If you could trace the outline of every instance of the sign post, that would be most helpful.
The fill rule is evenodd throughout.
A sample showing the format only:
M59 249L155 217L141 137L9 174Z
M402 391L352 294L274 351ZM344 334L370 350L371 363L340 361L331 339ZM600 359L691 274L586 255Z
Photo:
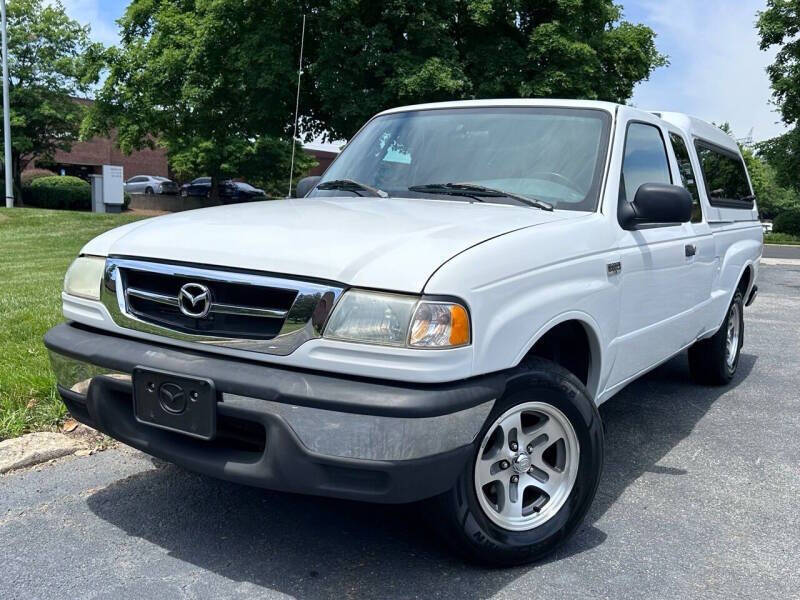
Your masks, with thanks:
M124 202L124 191L123 166L103 165L102 170L102 196L106 212L113 213L117 213L121 212Z

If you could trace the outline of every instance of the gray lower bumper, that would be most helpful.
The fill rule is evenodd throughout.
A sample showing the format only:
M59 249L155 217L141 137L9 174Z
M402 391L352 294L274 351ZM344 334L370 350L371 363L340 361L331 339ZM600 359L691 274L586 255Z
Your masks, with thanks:
M198 472L240 483L279 490L389 503L408 502L430 497L450 489L474 453L474 443L495 401L505 390L506 375L498 374L453 383L432 385L399 384L292 370L154 344L65 323L50 330L45 337L61 396L74 417L135 448ZM136 367L211 379L217 392L217 434L212 440L201 440L139 422L134 416L131 374Z
M446 452L469 444L475 439L491 409L493 400L449 414L422 418L368 415L315 408L222 392L220 401L230 407L240 407L277 416L284 420L308 450L327 456L371 460L410 460ZM85 398L94 377L103 376L130 384L131 374L103 367L63 355L51 350L50 359L59 386Z

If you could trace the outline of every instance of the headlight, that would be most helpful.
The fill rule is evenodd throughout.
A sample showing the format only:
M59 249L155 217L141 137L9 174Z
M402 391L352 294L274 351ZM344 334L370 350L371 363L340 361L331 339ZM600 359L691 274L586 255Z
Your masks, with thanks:
M470 344L470 328L468 314L465 307L457 303L422 300L414 296L356 290L350 290L343 296L337 305L325 329L324 337L334 339L391 346L425 348L449 348Z
M421 301L417 307L410 329L409 345L415 347L425 347L440 348L462 346L470 343L470 327L469 318L466 310L461 304L446 302L437 302Z
M92 256L81 256L74 260L67 271L64 281L64 291L68 294L94 300L99 300L100 296L100 291L105 265L105 258Z

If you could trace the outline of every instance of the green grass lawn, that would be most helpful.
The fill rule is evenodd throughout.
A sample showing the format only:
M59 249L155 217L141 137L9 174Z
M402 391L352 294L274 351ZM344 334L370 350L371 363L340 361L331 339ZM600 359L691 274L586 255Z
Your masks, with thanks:
M104 231L140 218L132 215L98 215L87 213L18 208L10 209L0 208L0 440L32 431L56 428L65 412L55 390L55 384L42 338L48 329L62 320L60 295L65 271L85 243Z
M769 233L764 236L764 243L781 244L800 245L800 236L796 236L788 234L782 233Z

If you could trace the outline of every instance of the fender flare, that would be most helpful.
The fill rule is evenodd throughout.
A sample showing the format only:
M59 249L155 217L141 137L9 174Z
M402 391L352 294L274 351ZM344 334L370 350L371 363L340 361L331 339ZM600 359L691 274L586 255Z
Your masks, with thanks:
M599 392L601 376L604 364L603 347L603 338L600 327L595 319L589 314L583 311L571 310L556 315L539 328L523 347L516 357L513 364L518 365L533 347L542 337L556 326L567 321L577 321L584 327L589 344L590 356L590 362L587 383L587 389L594 400Z

